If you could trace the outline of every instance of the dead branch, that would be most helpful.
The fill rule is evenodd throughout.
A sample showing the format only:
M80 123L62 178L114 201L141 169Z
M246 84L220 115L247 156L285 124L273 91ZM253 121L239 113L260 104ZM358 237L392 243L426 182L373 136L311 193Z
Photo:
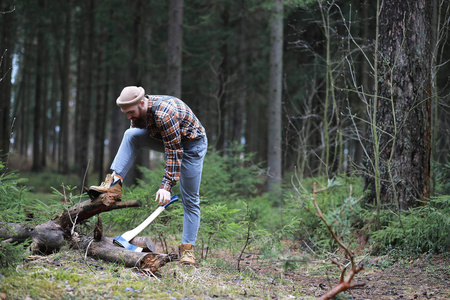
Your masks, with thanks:
M365 285L365 283L350 284L356 274L365 269L363 266L357 266L354 261L354 254L349 248L345 246L341 240L336 234L332 227L326 220L318 204L316 199L316 195L321 192L327 190L327 188L317 190L315 182L313 188L313 195L312 200L317 212L317 216L323 221L333 238L338 244L341 249L345 252L349 259L351 263L351 268L346 277L345 274L347 268L342 266L335 261L332 261L332 263L338 266L341 271L339 283L326 293L318 299L323 300L331 299L339 293L353 288L360 287Z
M341 271L339 282L336 286L335 286L329 291L320 297L319 300L326 300L331 299L335 296L341 292L345 291L352 288L361 287L365 285L365 283L350 284L356 274L361 271L364 270L364 266L362 266L354 268L352 264L352 268L349 272L345 278L345 276L346 268L342 267L341 265L334 261L332 261L332 263L338 266Z

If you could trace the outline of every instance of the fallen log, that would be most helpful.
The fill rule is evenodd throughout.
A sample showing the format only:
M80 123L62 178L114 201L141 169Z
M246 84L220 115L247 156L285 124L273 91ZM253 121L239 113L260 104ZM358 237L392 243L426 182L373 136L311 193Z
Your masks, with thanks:
M64 211L51 220L41 224L33 226L25 223L13 224L15 223L0 223L0 238L7 242L22 243L26 240L31 240L31 249L35 252L39 252L45 254L50 254L59 250L66 242L66 240L70 240L74 231L76 225L102 212L131 207L139 207L143 204L138 200L130 201L115 201L113 198L106 201L101 196L93 201L87 200Z
M177 254L161 254L155 253L155 246L149 237L136 237L130 242L144 249L143 252L137 252L126 249L114 244L112 238L107 237L103 237L103 231L100 216L94 230L94 237L91 237L79 234L75 231L75 225L80 223L98 214L116 209L122 209L132 207L139 207L143 204L138 200L130 201L122 201L114 197L114 195L102 194L98 198L87 200L65 210L52 219L44 223L34 226L24 223L0 223L0 239L3 243L7 242L12 243L22 243L28 240L31 241L30 249L35 253L50 254L59 251L61 247L67 244L73 249L85 250L86 254L94 258L117 263L122 264L127 267L136 267L154 272L167 263L172 261L178 258Z
M102 259L106 261L122 264L126 267L135 267L139 269L144 269L149 270L154 273L160 268L166 264L178 258L178 255L173 253L169 254L161 254L150 252L138 252L125 249L114 244L112 238L104 237L100 240L96 240L90 236L81 235L72 239L69 247L82 250L89 256L98 259Z

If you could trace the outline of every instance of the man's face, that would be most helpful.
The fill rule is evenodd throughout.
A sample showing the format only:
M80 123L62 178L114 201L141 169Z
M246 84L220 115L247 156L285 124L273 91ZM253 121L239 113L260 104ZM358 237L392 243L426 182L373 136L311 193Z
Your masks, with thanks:
M142 100L140 104L123 107L120 108L122 112L126 114L127 118L132 121L133 126L140 128L145 128L146 124L145 125L146 115L147 113L145 107L144 109L145 104Z

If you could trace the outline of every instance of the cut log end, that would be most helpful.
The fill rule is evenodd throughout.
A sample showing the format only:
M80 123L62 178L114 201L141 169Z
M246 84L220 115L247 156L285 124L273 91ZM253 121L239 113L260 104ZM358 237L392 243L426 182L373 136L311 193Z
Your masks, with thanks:
M168 263L173 261L177 259L178 255L174 253L166 254L148 253L144 258L141 265L140 266L141 269L145 269L149 270L154 273L159 269Z

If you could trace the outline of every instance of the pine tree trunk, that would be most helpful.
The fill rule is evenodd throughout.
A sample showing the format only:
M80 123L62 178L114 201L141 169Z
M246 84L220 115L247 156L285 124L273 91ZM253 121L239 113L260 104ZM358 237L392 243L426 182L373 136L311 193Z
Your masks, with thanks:
M281 123L282 93L282 74L283 66L282 62L283 54L283 4L281 0L274 0L275 7L272 14L271 25L271 43L270 66L269 100L268 133L268 175L269 177L268 184L269 191L274 191L280 186L282 172L281 168L282 164L281 147L282 121Z
M240 144L243 132L243 128L244 110L247 94L246 77L247 77L246 70L246 53L247 49L246 40L246 18L242 16L239 20L238 47L238 51L237 58L239 83L238 86L238 94L234 102L233 109L233 127L232 140ZM244 16L244 1L242 0L239 3L241 7L242 13Z
M380 34L379 74L376 124L377 124L380 147L381 202L389 207L393 205L402 210L418 205L419 201L429 197L430 177L430 150L431 126L430 122L431 86L431 58L430 53L431 27L431 4L427 1L402 1L386 0L382 9L380 19ZM373 178L369 176L365 178L367 186L373 191L374 187ZM372 192L368 201L375 198Z
M228 68L228 47L227 43L223 43L220 50L222 57L217 74L218 76L217 80L219 85L217 98L219 103L218 120L218 126L216 148L219 150L223 150L225 146L225 142L227 139L226 133L227 103L228 94L227 89L228 77L229 73ZM227 28L229 25L229 8L226 6L222 12L221 17L223 28Z
M42 71L43 78L41 95L42 99L42 144L40 162L41 168L45 168L47 164L48 140L49 131L48 102L48 98L49 82L48 78L50 62L48 60L43 66L43 73ZM45 54L48 52L45 40L44 42L43 50Z
M168 50L167 75L168 76L167 83L167 94L172 96L181 97L182 59L182 32L183 12L184 0L169 0L169 7Z
M34 100L33 123L33 160L32 169L35 173L41 171L42 139L41 140L42 134L43 102L42 95L43 73L44 64L43 60L44 50L44 38L43 34L42 21L37 28L36 57L35 89ZM44 7L44 0L39 0L38 5L40 10L43 11Z
M98 88L96 106L96 112L99 112L96 117L94 138L94 171L98 173L98 182L102 182L104 175L104 151L105 147L104 145L105 137L107 109L108 109L107 100L108 87L109 73L108 67L104 63L105 60L104 55L104 51L101 45L98 51L97 61L98 63L98 67L97 78Z
M11 103L11 89L12 85L11 81L13 45L13 38L15 34L14 28L15 28L14 24L15 16L13 12L2 14L0 21L0 29L1 33L0 40L0 55L1 59L0 66L0 131L0 160L2 160L3 156L9 152L11 132L12 128L11 120L9 116ZM1 11L9 12L15 7L3 3L0 6Z
M86 142L80 142L84 140L82 126L84 119L83 114L86 108L85 85L86 78L84 76L84 70L86 63L86 58L85 49L86 45L85 32L85 27L88 27L83 23L85 22L83 18L79 16L77 21L81 23L76 34L77 38L76 38L78 46L76 64L76 89L77 91L75 99L75 105L74 127L75 131L74 136L74 140L70 142L73 144L75 149L71 149L69 156L71 156L73 151L74 163L77 169L77 176L80 176L81 165L83 160L82 155L86 148ZM77 143L74 141L81 141Z
M65 11L66 15L63 32L64 39L64 43L62 55L60 57L59 62L61 93L60 127L59 138L59 155L58 162L59 172L64 173L68 172L69 168L69 147L69 105L70 69L71 45L71 38L72 30L71 32L72 9L72 1L65 1L66 5Z
M52 162L58 162L57 157L58 143L57 138L58 134L57 127L59 120L59 116L57 112L57 107L61 98L59 91L60 83L60 79L58 75L58 55L56 54L55 60L53 64L53 69L51 75L51 85L50 108L50 115L51 113L50 122L50 129L49 127L50 138L49 140L52 146L50 150L51 150L50 157Z

